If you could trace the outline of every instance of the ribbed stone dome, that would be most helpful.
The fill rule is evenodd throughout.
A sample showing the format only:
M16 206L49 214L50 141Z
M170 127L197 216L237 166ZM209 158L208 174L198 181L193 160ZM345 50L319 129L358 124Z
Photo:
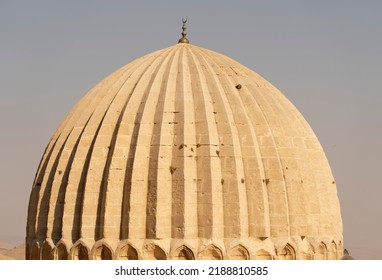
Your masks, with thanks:
M342 223L335 182L321 145L305 119L280 91L256 73L233 60L215 52L189 44L181 43L137 59L108 76L85 95L65 118L53 135L42 158L31 193L28 213L26 254L29 259L238 259L338 259L342 257Z

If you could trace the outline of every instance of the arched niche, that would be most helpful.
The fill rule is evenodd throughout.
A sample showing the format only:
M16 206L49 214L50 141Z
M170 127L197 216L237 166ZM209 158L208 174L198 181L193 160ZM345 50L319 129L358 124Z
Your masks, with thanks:
M267 251L263 249L259 249L261 250L256 251L256 257L255 255L256 260L272 260L273 258L271 254Z
M175 260L194 260L195 258L193 253L191 249L190 249L186 246L182 245L184 246L179 247L175 252L175 254L173 258Z
M53 249L51 245L49 243L45 242L42 247L41 250L41 259L44 260L53 260Z
M315 260L326 260L327 258L327 248L326 246L322 241L318 246L316 250L315 256Z
M123 260L138 260L138 254L136 249L132 246L128 244L124 246L119 250L118 257L118 259Z
M89 260L89 251L87 247L80 243L73 248L72 259L75 260Z
M112 260L112 252L110 248L109 248L105 245L101 245L97 247L94 253L94 259L97 260Z
M36 242L35 241L32 245L30 256L31 258L29 259L34 260L40 260L40 247L38 243Z
M57 245L56 254L56 259L59 260L68 260L68 251L66 246L62 243L61 243Z
M167 260L166 255L163 249L156 245L150 245L149 247L148 245L144 251L144 255L145 254L147 260Z
M337 260L337 246L335 242L333 241L332 241L329 246L328 251L328 260Z
M30 260L31 258L30 246L29 245L27 241L25 245L26 246L25 249L25 258L26 260Z
M308 248L306 249L308 250L302 251L300 253L300 259L303 260L313 260L314 256L314 252L313 247L309 244Z
M223 259L223 255L220 249L214 245L208 245L204 250L199 253L199 259L204 260L221 260Z
M241 245L237 245L229 252L229 256L228 256L230 260L249 260L249 253L247 249L243 246Z
M281 260L294 260L296 259L295 255L295 251L293 247L289 244L285 244L287 245L283 248L278 256L278 259Z

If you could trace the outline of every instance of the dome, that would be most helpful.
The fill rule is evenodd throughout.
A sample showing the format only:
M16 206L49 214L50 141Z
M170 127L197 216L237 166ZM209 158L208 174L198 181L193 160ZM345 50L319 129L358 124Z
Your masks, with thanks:
M27 224L26 259L338 259L342 257L342 223L336 185L324 152L316 136L301 114L282 93L258 74L224 55L187 43L180 43L141 57L112 73L87 93L73 108L54 133L45 151L37 171L30 198Z

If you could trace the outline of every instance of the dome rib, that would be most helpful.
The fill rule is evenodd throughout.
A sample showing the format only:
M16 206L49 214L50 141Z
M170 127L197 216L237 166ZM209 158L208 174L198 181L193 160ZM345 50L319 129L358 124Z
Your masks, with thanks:
M53 228L48 228L47 235L48 239L51 235L52 240L57 241L62 238L62 231L64 204L66 192L69 176L71 170L74 157L77 151L80 140L87 125L92 115L92 113L89 118L85 124L82 128L74 129L74 131L70 133L68 140L65 145L64 150L65 152L70 153L67 158L65 156L61 158L58 166L59 170L64 170L62 178L53 181L53 184L57 184L57 186L52 186L51 204L55 206L54 212L49 210L48 217L48 225L53 223ZM54 197L57 200L53 201Z
M301 164L298 160L294 159L288 162L288 158L282 155L283 149L287 149L290 144L289 142L283 143L285 136L298 136L298 132L305 128L300 127L300 121L296 122L292 120L299 117L294 107L277 89L272 86L269 86L264 89L264 93L268 94L274 105L274 114L280 116L280 129L274 131L275 144L279 147L277 149L280 162L281 171L283 175L283 180L285 183L287 189L288 201L287 199L288 205L290 224L295 225L290 228L290 236L300 235L304 236L308 235L307 228L309 222L308 218L309 212L306 205L311 200L309 194L303 186L305 178L304 179L301 173ZM281 97L277 101L272 93L272 92L277 91ZM271 124L270 127L275 127L275 124ZM292 131L293 129L293 134L286 135ZM298 196L298 200L294 199ZM290 108L288 111L285 109Z
M141 105L137 114L141 114L139 119L134 122L139 126L134 131L137 136L136 143L131 143L132 147L136 146L134 157L134 162L132 166L130 202L135 207L130 207L129 216L134 218L126 225L129 231L128 237L134 239L145 239L147 234L146 230L147 212L148 184L149 166L149 159L148 155L150 151L151 135L154 123L154 113L157 103L161 85L161 78L163 74L171 55L177 49L171 49L170 53L163 57L163 60L159 63L151 74L152 76L147 83L147 88L145 91L145 99L141 101Z
M120 100L116 100L116 104L125 102L123 107L120 112L119 109L113 110L117 113L115 115L119 117L115 126L114 127L114 136L111 140L109 146L110 147L109 152L104 170L111 170L111 160L114 155L114 149L116 145L117 137L120 125L122 121L122 117L125 111L126 111L127 105L130 101L138 83L140 82L142 76L152 65L148 62L139 66L143 72L133 79L130 75L124 83L129 86L129 90L123 88L119 97ZM108 194L109 190L105 191L109 188L109 185L113 188L117 188L115 187L116 182L112 181L114 183L106 185L106 186L102 196L103 201L102 205L97 213L97 217L100 217L100 224L99 226L100 234L99 238L104 237L108 237L113 231L108 231L105 228L104 220L114 221L121 220L120 215L114 216L118 212L120 213L120 208L123 202L116 203L120 196L120 189L117 195L112 196L110 200ZM101 185L104 186L109 179L109 174L105 172ZM110 206L110 213L106 214L106 207ZM113 223L109 227L114 228ZM116 207L119 211L115 211ZM113 207L115 209L113 214Z
M83 168L78 181L75 182L78 187L75 199L73 223L71 234L72 239L85 238L88 236L94 236L94 230L97 231L95 224L95 215L89 215L88 208L97 209L95 202L99 200L100 185L98 185L99 181L93 171L95 167L93 165L94 160L100 151L97 146L97 141L100 137L100 133L104 127L103 124L105 118L116 95L114 95L110 101L103 105L107 108L98 107L94 114L90 120L88 126L85 128L83 136L80 141L79 146L86 146L88 145L87 141L82 139L90 138L92 137L88 150L84 158L80 158L76 155L74 160L78 159L78 163L83 164ZM83 219L84 216L88 216L86 220ZM65 208L69 204L65 203ZM64 211L64 220L65 216L66 211ZM69 177L69 182L71 181L71 177Z
M116 107L112 112L109 122L113 127L113 131L106 158L105 168L103 170L101 186L103 186L101 206L97 209L97 216L99 219L99 228L98 238L119 238L120 233L108 229L116 227L113 221L121 220L122 198L121 193L123 193L123 182L122 173L126 168L126 164L122 166L125 160L121 155L121 151L120 138L125 137L127 131L123 131L126 126L124 126L123 120L126 114L127 107L136 89L137 85L143 76L151 66L151 59L146 59L139 67L128 76L120 90L118 100L115 100L114 104ZM124 105L120 108L116 106L122 104Z
M57 143L57 139L54 140L51 150L45 148L45 153L43 159L40 163L39 169L41 169L40 173L36 173L36 178L35 178L30 197L28 208L28 212L27 231L27 235L32 238L36 238L37 228L37 216L40 197L41 185L45 174L41 172L42 170L46 170L50 158L51 158L53 150Z
M115 228L115 221L121 220L121 211L123 203L123 197L120 193L124 193L124 181L122 177L127 164L121 155L121 150L126 149L119 143L126 140L126 131L122 131L125 129L129 130L124 121L127 114L127 108L131 100L135 98L134 93L139 82L145 74L152 66L153 60L162 59L163 53L170 50L163 50L160 52L156 52L152 55L146 56L144 61L136 68L132 66L125 76L123 83L112 105L112 108L107 116L106 122L108 123L109 129L104 132L106 137L103 141L100 146L102 152L99 156L103 157L104 166L103 163L98 167L102 176L101 183L102 195L98 197L99 203L96 216L96 238L109 237L119 238L120 232L111 231L110 228ZM113 137L107 137L108 133ZM110 183L113 186L110 188Z
M266 190L261 180L265 177L262 165L261 158L256 139L256 134L246 112L241 99L242 91L238 92L235 86L242 83L240 80L235 82L231 81L229 77L236 77L236 75L228 74L226 69L233 70L225 66L224 59L213 58L209 51L205 51L204 57L208 57L209 63L215 67L220 86L224 86L225 90L221 96L226 98L227 107L230 106L231 117L228 123L233 124L240 124L232 126L238 136L234 146L240 147L240 154L234 153L241 161L242 169L242 173L241 177L243 181L238 182L239 187L241 185L245 188L239 198L239 204L244 206L240 207L240 217L246 217L247 221L241 221L240 225L246 225L241 227L242 236L269 236L269 222L264 218L268 216L263 214L268 208ZM256 169L261 174L260 178L252 178L253 175L248 170L255 169L248 164L248 160L243 159L242 151L243 149L249 154L257 155L254 162L258 164ZM238 104L239 108L244 108L244 111L236 108L231 108L231 104ZM256 182L260 183L254 188L248 187ZM255 223L260 230L253 229ZM257 213L256 209L260 209L260 213ZM245 215L242 211L247 212ZM220 143L224 145L225 143Z
M55 175L56 167L49 174L48 179L45 178L45 171L51 163L50 159L55 150L63 151L59 143L66 143L68 136L73 132L73 122L79 119L81 120L85 114L81 110L80 113L78 109L88 98L92 90L84 97L80 101L67 116L58 128L51 139L49 144L45 152L35 179L34 186L31 195L35 197L38 196L36 200L32 199L29 201L37 202L35 207L31 207L28 216L35 217L34 220L28 220L28 225L26 226L32 230L37 228L40 238L44 238L47 236L46 229L46 222L48 213L37 213L37 207L39 204L41 209L47 209L41 206L44 202L47 206L47 200L50 200L50 190L48 191L49 195L45 194L39 195L40 191L45 191L46 180L50 180L50 185L56 181L51 182ZM55 156L52 160L56 161ZM120 73L120 70L115 71ZM37 189L34 187L38 185ZM35 223L39 220L38 224ZM97 87L93 88L97 90ZM44 156L48 154L48 157ZM48 210L49 213L52 212Z
M129 237L130 211L132 200L131 201L132 183L132 167L134 166L136 149L137 147L137 140L140 129L140 124L142 117L142 112L144 108L148 93L146 82L153 77L153 68L158 66L158 65L163 59L163 56L157 57L155 61L151 62L150 66L140 77L134 88L131 99L126 107L122 121L121 128L116 144L118 149L118 156L121 160L116 160L116 164L118 167L122 163L121 169L125 173L120 175L116 175L118 179L124 176L124 180L122 182L123 186L122 211L121 215L120 238L125 239ZM115 228L113 220L111 222L111 228ZM118 196L117 191L114 195ZM143 96L140 95L143 91ZM127 158L123 158L127 155Z
M242 147L246 156L243 160L245 168L245 181L247 186L247 194L250 236L255 237L259 236L266 237L270 236L269 207L267 189L264 183L266 176L265 176L263 163L256 132L254 127L256 124L251 122L250 117L250 112L244 104L243 97L250 98L254 98L249 94L247 94L246 83L233 69L232 67L226 64L226 59L223 55L221 63L224 67L223 75L232 88L236 86L237 84L244 85L237 94L231 94L227 91L227 96L230 100L230 104L238 104L237 106L243 110L237 109L236 108L234 116L238 119L235 119L235 123L241 123L245 120L245 125L238 125L237 127L240 132L240 138L242 142ZM210 51L206 50L206 53L212 57L214 62L218 59L217 55ZM259 176L253 176L253 171L259 172ZM255 155L254 159L248 156L248 155Z
M186 106L184 104L185 96L185 92L182 81L185 79L184 74L186 70L184 69L185 61L185 48L179 48L179 54L177 58L177 68L171 76L176 78L171 80L173 86L169 91L172 89L175 94L169 97L170 101L173 99L172 107L167 109L167 113L174 115L171 120L173 123L172 134L173 146L171 150L172 157L169 161L167 172L171 174L171 183L173 187L170 186L171 200L171 204L170 214L167 216L171 219L170 224L171 238L178 239L183 239L190 232L186 232L188 229L187 222L185 218L187 206L186 188L188 188L190 181L186 181L187 176L186 172L176 172L176 170L186 170L187 166L186 159L186 151L192 144L185 142L187 141L184 136L185 132L184 128L185 124ZM190 215L190 220L196 216L194 215ZM166 172L166 166L163 171ZM197 238L196 236L192 238Z
M45 186L46 184L44 180L49 180L49 185L52 184L51 180L56 176L55 172L55 168L50 168L52 178L48 179L44 178L46 170L50 165L50 158L55 149L59 149L62 150L62 146L56 146L65 142L68 136L68 135L72 133L73 128L79 120L83 119L82 116L84 112L78 109L82 107L91 108L97 106L100 97L105 96L106 91L102 91L99 87L95 87L78 102L60 125L52 137L49 144L44 152L44 156L41 161L38 170L34 184L34 186L39 185L37 189L34 187L30 197L34 197L38 196L36 205L31 207L28 216L34 216L38 215L35 222L29 220L26 228L30 228L30 231L35 231L32 229L37 227L40 237L46 236L45 229L46 225L47 215L53 211L48 211L48 213L41 213L37 214L37 206L43 203L47 204L50 198L43 194L37 194L46 190ZM109 77L117 75L123 71L125 67L124 67L114 72L101 83L108 83L110 79ZM142 58L135 61L137 62L132 62L130 66L134 66L134 63L139 63ZM93 91L98 91L101 93L96 95L96 98L91 98L95 95ZM36 199L31 199L30 201L36 201ZM35 224L39 220L39 225ZM110 81L114 83L115 79ZM82 106L85 102L86 106ZM47 207L39 207L45 209ZM49 195L50 197L50 191L48 190ZM50 150L50 153L46 152ZM47 158L46 155L50 155ZM30 224L34 224L34 226Z
M264 214L270 216L266 219L265 223L270 225L271 235L277 234L280 229L275 228L272 222L272 215L276 220L276 224L280 224L280 218L275 215L280 207L280 202L278 194L282 193L286 194L286 190L273 193L268 185L270 176L274 178L274 172L270 174L268 170L272 169L269 165L268 158L270 153L274 155L269 158L279 159L276 149L271 150L270 147L264 147L262 141L264 136L259 136L259 133L252 134L254 143L260 143L258 152L262 161L259 162L260 170L266 172L260 177L264 176L262 180L264 182L260 185L266 185L265 190L262 194L263 200L263 204L265 208L270 209ZM241 88L240 95L246 95L246 97L252 100L250 103L252 108L244 107L248 115L252 120L256 120L256 123L253 123L251 127L256 126L261 135L270 135L269 124L267 123L265 114L256 98L251 93L246 94L248 89L251 88L251 92L255 91L253 90L251 83L243 82L245 86ZM232 76L237 77L243 76L245 80L246 73L237 73L238 69L235 69L231 66ZM265 237L270 235L266 230L262 229ZM260 130L257 122L264 123L264 124ZM276 146L274 140L271 146ZM289 225L288 220L283 224ZM259 205L252 202L250 205ZM259 232L255 230L258 237ZM287 207L287 203L285 202L285 208ZM281 212L279 216L284 216Z
M40 203L37 214L36 213L37 219L37 232L36 237L39 239L44 239L47 237L48 225L48 215L51 211L50 206L50 201L52 192L53 182L55 175L57 171L57 167L59 163L59 159L60 159L62 155L63 149L69 137L70 133L69 133L66 138L59 138L57 142L64 141L61 146L58 142L58 146L62 147L59 150L53 149L52 157L54 160L53 162L49 161L47 167L50 171L48 175L44 178L40 192L41 197L40 199Z
M158 95L155 101L156 104L153 112L151 140L149 147L148 182L148 190L146 212L146 239L164 238L164 236L171 236L171 212L168 206L172 198L168 196L171 194L171 175L169 171L171 164L171 154L173 139L173 127L174 123L173 116L173 106L175 91L174 81L176 81L177 70L174 71L175 64L179 55L178 47L175 52L168 55L168 60L163 62L164 65L158 71L156 79L154 82L158 83Z
M184 117L184 104L181 102L184 95L183 89L179 81L183 80L184 48L179 48L170 71L166 93L170 94L166 101L165 108L162 114L166 115L165 128L168 128L165 134L161 136L161 142L168 144L167 151L171 154L170 158L166 157L166 165L163 166L163 173L170 177L169 185L167 190L170 194L171 203L171 207L166 211L168 224L170 226L169 230L171 238L178 239L183 239L185 235L185 221L184 217L185 213L185 173L175 170L185 170L185 165L183 160L185 148L180 148L185 146L183 125ZM173 144L170 149L168 143L168 139L172 139ZM162 194L162 200L165 204L167 194Z
M197 145L201 145L197 149L197 161L198 167L197 171L198 187L198 211L199 238L213 239L224 238L224 219L222 211L223 207L222 182L220 161L216 153L216 149L219 145L218 131L215 118L213 106L213 100L210 94L207 81L201 63L190 47L189 51L192 61L191 65L194 69L191 73L195 72L195 76L192 80L196 86L192 88L193 99L198 101L195 110L199 114L196 114L196 123Z
M265 171L266 181L268 181L267 187L268 191L268 196L270 200L270 213L271 235L276 236L290 236L290 221L288 192L287 191L285 182L283 179L284 175L282 166L275 139L274 133L271 128L266 111L275 114L269 106L267 101L263 97L264 93L258 94L257 90L252 91L256 97L255 98L258 109L261 113L267 131L266 135L267 139L274 148L270 155L266 156L261 152ZM280 223L280 219L284 219L286 220ZM280 199L280 194L284 198ZM281 223L285 226L280 226Z
M190 59L187 47L181 47L182 52L179 69L175 99L175 121L179 124L174 129L174 145L173 154L172 165L179 170L173 174L173 184L175 184L172 193L173 202L172 211L172 238L197 239L199 230L198 211L198 198L197 191L198 187L197 176L197 165L196 156L197 152L196 139L196 120L195 105L192 90L192 79L190 67ZM177 191L181 188L180 192Z
M221 167L221 177L223 181L222 186L223 208L222 208L224 220L224 237L229 238L248 237L248 219L247 215L248 211L246 205L246 199L245 195L240 196L240 187L242 187L241 179L244 175L240 143L231 108L226 97L226 94L216 74L219 71L214 71L212 66L201 53L196 51L200 57L200 61L205 67L204 74L208 83L215 116L216 127L219 135L223 136L228 134L230 136L225 138L219 137L219 146L215 148ZM215 171L211 170L212 174Z
M102 124L105 116L119 91L120 87L131 74L137 70L135 66L142 62L141 59L133 62L132 67L123 68L123 72L117 71L107 78L97 86L98 90L92 93L91 99L98 100L98 105L93 112L81 136L75 156L72 165L76 170L78 166L84 166L83 171L81 175L71 172L72 179L70 175L68 179L68 184L66 192L65 203L63 214L63 238L73 239L75 240L83 236L94 236L95 227L84 235L84 229L86 229L86 225L82 226L83 206L83 199L87 199L83 195L84 191L88 192L92 184L96 183L92 176L87 176L88 170L90 166L90 157L94 157L93 148L98 138L99 128ZM93 196L89 199L92 206L99 200L96 191ZM87 217L88 228L95 224L95 219L96 215L93 217ZM147 56L147 61L151 61L151 56ZM159 53L154 53L153 56L159 55ZM85 215L87 215L87 209L85 208ZM84 189L86 183L88 189ZM114 91L114 95L109 93ZM71 197L67 194L76 196ZM103 168L102 165L98 167ZM103 153L101 152L98 156Z
M89 228L94 226L96 239L99 239L105 236L109 236L112 231L105 229L105 223L108 224L107 216L111 216L113 220L118 217L111 215L105 216L107 210L109 213L109 208L118 208L118 205L122 205L122 202L118 203L117 200L123 199L119 196L111 195L112 199L110 200L109 198L111 191L108 184L106 185L109 175L105 170L110 170L112 162L110 158L113 154L117 139L112 135L119 129L121 118L132 96L138 82L147 70L152 67L152 60L159 58L164 54L162 52L146 58L137 68L133 68L125 73L121 87L119 88L115 98L112 103L108 112L105 116L105 131L101 133L101 136L98 140L99 151L98 156L94 159L98 159L98 165L95 166L93 173L103 175L98 177L98 183L102 190L100 191L101 195L98 196L98 208L94 207L92 212L84 213L83 216L89 219L89 216L94 215L93 223L96 225L90 225ZM92 233L90 232L85 237L92 238ZM96 214L92 214L96 208L97 210ZM122 206L119 206L119 213ZM112 188L117 188L114 184ZM93 199L90 195L89 200ZM115 227L115 223L114 221L113 227ZM119 182L112 182L115 184Z
M123 115L134 91L137 83L138 83L143 71L143 74L150 66L149 62L147 58L125 78L116 95L105 117L104 123L103 127L108 126L105 130L104 136L106 136L101 143L101 147L103 151L103 161L106 165L98 171L102 176L100 186L101 190L98 199L98 205L96 217L97 217L95 229L96 229L95 236L97 240L108 236L110 232L105 231L105 221L108 217L106 215L106 209L112 207L116 204L120 206L115 200L118 200L118 196L109 198L110 188L116 188L115 185L108 184L110 174L112 167L111 165L116 145L117 138ZM112 213L108 213L113 221L116 217ZM108 147L105 143L109 143ZM115 237L119 238L119 234Z

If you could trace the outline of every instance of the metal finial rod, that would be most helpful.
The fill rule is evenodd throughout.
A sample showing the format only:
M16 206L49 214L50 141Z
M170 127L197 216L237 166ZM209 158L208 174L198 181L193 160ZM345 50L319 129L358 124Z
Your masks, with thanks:
M183 38L179 39L178 43L189 43L189 40L186 38L187 34L186 29L188 28L186 27L187 17L186 19L182 18L182 24L183 22L182 29L182 37Z

